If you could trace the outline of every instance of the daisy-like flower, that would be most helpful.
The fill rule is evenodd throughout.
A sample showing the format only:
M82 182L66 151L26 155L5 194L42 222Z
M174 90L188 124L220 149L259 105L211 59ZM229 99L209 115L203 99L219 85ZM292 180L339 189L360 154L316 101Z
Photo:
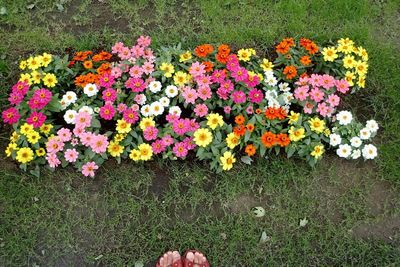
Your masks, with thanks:
M181 110L179 106L173 106L169 108L169 114L172 114L178 117L180 117L182 111Z
M376 133L378 131L379 127L378 123L374 120L368 120L366 123L366 128L372 133Z
M161 91L162 86L161 83L162 82L157 81L154 81L150 82L148 86L149 90L153 93L157 93L157 92Z
M150 107L151 106L147 104L143 106L142 107L140 110L141 114L145 117L153 116L152 111Z
M64 115L63 117L67 124L75 124L75 118L77 114L78 113L74 110L67 110Z
M330 140L330 145L334 147L340 145L342 140L341 136L337 134L333 133L329 136Z
M68 105L75 103L77 99L77 96L75 92L71 91L68 91L63 95L62 100Z
M91 161L92 162L88 162L82 166L82 174L86 177L91 176L89 177L94 177L95 175L95 170L96 170L100 167L98 167L95 162Z
M150 105L150 110L152 115L157 116L163 114L164 110L164 107L160 102L156 101L154 102Z
M363 140L367 140L371 137L371 133L369 129L368 128L365 128L361 129L359 133L359 137Z
M167 97L161 97L159 100L159 101L163 107L168 107L170 103L170 99Z
M350 142L351 146L357 148L361 146L362 144L362 140L358 137L352 137L350 140Z
M336 117L340 125L347 125L351 123L352 121L353 116L352 116L351 112L347 111L339 111L341 112L337 113Z
M366 159L374 159L377 155L377 149L374 145L370 144L367 145L366 144L362 150L362 154L365 160Z
M170 85L166 87L165 92L167 97L172 98L176 96L177 96L178 92L178 88L177 87L173 85Z
M340 146L339 144L339 148L336 151L337 155L340 157L344 158L348 158L351 154L352 150L351 146L350 146L347 144L341 144Z
M96 85L97 84L88 83L84 88L84 90L83 90L86 95L90 97L94 96L98 93L98 89Z
M350 157L352 158L350 159L355 159L353 160L360 158L361 154L361 151L358 149L357 149L353 150L353 151Z

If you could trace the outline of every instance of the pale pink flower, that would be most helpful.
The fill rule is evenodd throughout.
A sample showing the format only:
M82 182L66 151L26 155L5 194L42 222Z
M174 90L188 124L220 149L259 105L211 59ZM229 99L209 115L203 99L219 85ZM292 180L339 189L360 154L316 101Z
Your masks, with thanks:
M68 149L64 152L64 156L67 162L73 163L76 162L77 158L78 158L79 154L76 150L77 149Z
M91 176L89 177L94 177L95 173L94 171L98 169L99 168L96 164L95 162L91 161L92 162L88 162L82 166L82 174L86 177Z

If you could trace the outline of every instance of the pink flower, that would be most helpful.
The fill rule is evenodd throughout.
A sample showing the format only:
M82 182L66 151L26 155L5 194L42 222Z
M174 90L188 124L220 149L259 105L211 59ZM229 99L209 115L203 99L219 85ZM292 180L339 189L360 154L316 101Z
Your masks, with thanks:
M112 89L113 88L109 88L105 90L102 93L102 98L104 101L108 101L113 102L115 101L117 97L117 93L116 90Z
M8 99L11 105L17 105L21 103L24 98L24 95L20 94L21 93L11 92Z
M190 119L184 119L188 121L188 132L193 132L197 130L199 127L200 129L200 126L198 122L197 123L195 119L188 120Z
M78 145L79 142L77 138L72 138L71 141L71 145L74 146Z
M61 161L60 161L55 153L49 153L46 155L46 159L48 163L51 168L55 168L61 164Z
M154 64L148 61L147 61L142 65L142 69L145 74L150 75L154 70Z
M106 88L111 88L115 81L115 77L109 73L107 72L106 72L100 77L99 82L100 86Z
M229 106L225 106L224 109L224 113L226 114L230 114L231 110L231 107Z
M312 103L308 102L307 102L304 107L304 109L303 107L304 113L309 114L311 114L313 110L314 106Z
M208 109L207 105L203 104L197 104L194 110L196 116L201 117L203 117L207 115L208 113Z
M242 67L238 67L238 68L231 71L231 75L235 80L236 82L240 82L245 81L248 77L248 73L246 69Z
M208 86L202 86L197 89L197 93L199 98L205 101L206 100L211 98L212 97L212 93L210 87Z
M329 95L327 101L331 107L335 107L339 105L340 101L340 97L336 96L338 95L333 94L331 95Z
M173 129L176 134L180 135L184 135L189 129L188 121L184 119L178 119L173 122Z
M317 105L317 109L316 111L320 113L321 116L326 117L328 114L328 107L325 102L322 102Z
M92 162L88 162L82 166L82 174L86 177L91 176L89 177L93 177L95 176L95 172L93 172L99 168L96 164L95 162L91 161Z
M192 140L195 138L191 137L187 137L182 141L184 142L186 147L188 150L192 150L196 148L196 145L194 141Z
M321 82L321 80L322 76L317 74L312 74L308 80L308 83L312 85L313 87L318 86L320 86Z
M91 116L88 112L84 111L82 111L78 113L75 118L76 127L83 128L90 127L91 123Z
M118 103L117 110L120 114L121 113L125 112L126 108L127 110L127 105L123 103L120 103L119 105Z
M154 140L157 138L158 130L157 128L153 126L150 126L146 128L143 132L143 137L144 135L145 140L149 141Z
M131 52L129 48L124 46L124 47L121 48L121 51L119 51L118 56L123 60L128 60L131 56Z
M100 108L100 117L106 120L112 120L114 116L115 112L113 105L107 104Z
M166 136L162 137L162 141L164 142L165 146L169 146L174 143L174 139L170 136L172 135L164 135Z
M64 154L64 156L67 162L73 163L76 162L77 158L78 158L79 154L76 150L77 149L67 149Z
M307 99L305 98L307 98L309 94L308 93L309 88L306 84L305 86L301 86L296 88L294 92L294 97L298 100L303 101Z
M185 143L183 142L178 142L177 144L176 142L173 148L173 152L177 157L182 158L186 157L188 153L188 150Z
M129 73L131 77L136 78L141 78L143 73L143 71L141 67L137 65L136 65L132 67L131 66Z
M310 93L309 94L311 99L318 103L319 102L323 100L324 98L324 94L319 88L315 87L310 91Z
M189 72L193 77L194 78L204 75L206 71L205 70L205 66L197 61L193 63L192 64L190 68L189 67Z
M122 72L121 68L117 67L113 67L111 70L111 75L116 78L120 78L122 76Z
M340 80L336 80L336 85L337 91L342 92L340 93L346 94L349 90L349 86L348 82L344 79Z
M136 123L139 119L138 113L131 108L127 108L123 113L123 117L125 121L132 124Z
M85 133L85 129L82 127L78 127L76 124L73 130L74 135L80 137L81 135L81 134Z
M252 89L251 91L250 89L249 96L249 100L253 103L258 103L258 104L262 102L264 96L261 90L257 89Z
M107 147L109 143L106 136L102 135L94 135L92 138L90 145L91 149L96 153L101 154L106 152Z
M2 118L4 122L11 125L12 124L17 123L20 117L20 114L19 114L17 109L13 107L11 107L2 112Z
M148 47L151 43L151 38L148 36L140 36L137 40L138 45L139 45L143 47Z
M137 59L143 56L144 54L144 47L138 45L131 47L131 53L132 57L136 58Z
M154 154L159 154L165 151L166 147L166 145L162 139L159 139L155 141L151 144Z
M185 87L183 92L182 95L184 97L186 105L187 104L194 104L198 96L198 95L195 89L191 89L190 87Z
M256 75L248 75L248 77L244 82L246 83L247 87L252 88L258 85L259 83L259 77Z
M29 89L29 84L25 82L21 81L20 81L13 85L12 89L12 93L19 94L23 96L25 96Z
M326 75L322 75L319 81L319 85L317 86L321 86L327 90L335 86L335 81L334 77L333 77L329 75L325 74Z
M198 85L198 87L204 87L204 86L208 87L212 84L211 79L211 77L206 75L202 76L200 76L196 77L196 81Z
M30 116L31 117L27 118L27 123L33 125L34 128L38 128L38 127L42 126L46 119L46 115L40 112L33 111Z
M38 98L40 103L47 105L51 100L52 96L52 92L47 89L43 88L36 90L33 95L33 98Z
M83 145L87 147L91 144L94 137L94 134L90 132L82 132L79 136L80 140Z
M62 142L67 142L71 140L72 134L70 130L66 128L62 128L58 130L57 133L58 136Z
M167 122L172 123L179 119L179 116L175 114L171 113L170 113L166 115L166 118Z
M220 88L224 88L222 89L226 91L225 92L229 93L233 91L234 87L234 86L231 80L225 80L227 81L222 81L220 84Z
M125 83L125 86L130 89L134 92L138 93L144 91L146 87L146 86L143 80L139 78L134 78L130 77Z
M246 113L249 114L253 114L254 112L253 106L248 106L246 109Z
M115 54L121 53L123 48L124 48L124 44L122 42L118 42L113 46L112 47L112 53Z
M226 76L226 73L222 70L214 70L211 76L211 81L214 83L221 83L225 80Z
M64 144L58 136L51 138L46 144L46 148L47 152L51 154L54 153L54 154L64 149Z
M143 94L137 94L134 98L135 102L139 104L139 105L143 105L144 104L146 100L146 96Z
M240 104L246 102L246 94L244 92L240 91L234 91L231 96L232 99L235 104Z

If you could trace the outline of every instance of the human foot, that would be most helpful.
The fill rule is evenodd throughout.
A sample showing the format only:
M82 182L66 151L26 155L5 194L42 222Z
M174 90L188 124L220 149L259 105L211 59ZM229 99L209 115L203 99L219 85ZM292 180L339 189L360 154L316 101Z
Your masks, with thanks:
M156 267L182 267L182 261L179 252L175 251L171 252L172 251L169 251L164 254L164 255L160 257L157 264L156 263Z
M194 250L189 250L191 251L187 251L184 257L183 262L183 266L186 267L208 267L210 266L206 258L203 254L199 252Z

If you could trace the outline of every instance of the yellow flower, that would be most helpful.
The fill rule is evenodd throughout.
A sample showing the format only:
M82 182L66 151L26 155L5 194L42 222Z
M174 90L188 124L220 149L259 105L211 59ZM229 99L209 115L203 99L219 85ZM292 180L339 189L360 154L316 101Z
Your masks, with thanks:
M345 74L345 79L351 87L352 85L353 87L354 83L353 81L355 74L355 73L348 71Z
M114 141L118 143L122 141L123 141L123 139L127 136L124 134L116 134L114 137Z
M45 134L48 135L53 127L53 125L51 124L44 124L39 128L40 130L40 132Z
M289 139L294 142L295 142L299 141L305 137L305 129L303 128L302 127L297 129L292 126L289 131Z
M43 53L41 57L42 59L42 65L43 67L47 67L52 60L52 55L47 53Z
M352 53L354 50L354 49L353 45L349 44L339 44L338 47L338 51L343 53L346 54Z
M365 76L360 76L357 82L357 85L361 88L365 88Z
M227 136L226 140L227 146L231 149L232 149L238 145L240 140L240 137L238 136L234 133L229 133Z
M350 40L352 39L346 38L342 38L338 40L338 44L341 45L349 45L353 46L354 45L354 41Z
M10 142L7 147L5 151L7 157L10 157L13 151L14 151L18 150L17 145L16 143L12 142Z
M256 51L252 48L247 49L250 51L251 55L255 56L256 55Z
M21 70L25 70L27 66L27 62L24 60L22 60L21 62L20 60L19 67Z
M222 166L223 170L230 170L233 166L233 165L236 161L233 154L231 152L227 151L220 157L220 165Z
M300 116L300 113L297 113L293 111L291 111L289 117L288 115L289 120L288 122L289 124L293 124L297 122Z
M138 146L138 149L140 153L140 159L144 161L150 160L153 154L153 152L152 148L149 144L143 143Z
M153 117L145 117L147 118L142 118L139 124L139 126L141 130L145 130L148 127L153 126L154 128L155 124L155 120L154 122Z
M27 67L32 70L34 70L38 69L41 65L41 59L38 57L31 57L27 59Z
M325 121L318 119L320 118L314 117L316 118L313 118L308 121L310 125L311 130L317 133L322 133L325 129Z
M365 62L361 61L357 61L355 65L355 67L356 71L359 76L363 76L367 73L368 69L368 64Z
M310 152L311 156L312 156L317 159L324 153L324 146L322 145L316 145L311 153Z
M354 56L348 55L346 55L343 59L343 66L348 69L350 68L354 68L356 62Z
M33 126L27 123L24 123L20 128L20 133L24 135L26 135L34 129Z
M197 146L204 147L205 147L211 143L213 139L212 134L209 129L201 128L199 129L197 129L194 133L194 142L195 142Z
M237 52L238 58L239 60L247 62L247 61L251 61L250 60L252 53L249 49L241 49Z
M160 67L160 70L164 71L164 76L168 78L172 77L172 75L175 71L174 66L172 64L168 63L162 63Z
M38 157L44 156L46 153L45 149L44 148L40 148L35 151L35 152Z
M179 62L183 62L191 59L192 57L192 53L190 51L186 51L186 52L180 55L180 57Z
M184 72L180 71L176 72L173 78L174 78L174 83L179 86L181 86L188 82L190 79L190 75Z
M26 84L32 85L32 80L30 74L26 73L22 73L24 74L20 74L20 78L19 81L24 82L28 83Z
M369 57L368 58L368 54L366 50L365 48L364 50L364 48L360 46L360 47L357 48L357 55L363 57L361 58L365 61L368 61Z
M108 149L107 149L110 155L114 157L119 157L123 151L123 146L120 145L116 142L111 141L108 146Z
M132 149L129 155L129 157L134 161L139 161L140 159L140 151L136 149Z
M28 142L32 144L36 144L39 141L40 137L39 133L37 131L33 130L27 133L27 138Z
M50 88L55 86L57 83L58 82L56 77L55 75L51 73L47 73L43 78L43 82L45 86L50 87Z
M118 133L122 134L123 133L129 133L131 130L131 124L127 122L123 119L119 119L121 120L117 120L117 125L116 129Z
M337 58L338 58L337 52L335 48L336 47L327 47L323 49L322 53L324 57L324 60L327 61L331 61L331 62L335 60Z
M17 132L13 131L12 135L10 137L10 141L13 142L17 142L19 138L19 136Z
M223 118L220 114L214 113L209 113L211 114L207 115L207 124L210 128L214 130L215 129L219 126L222 127L224 124Z
M268 71L272 70L274 66L272 62L265 58L262 60L262 64L261 62L260 66L263 70L264 71Z
M19 162L24 164L29 162L33 160L34 154L31 148L27 147L22 147L24 148L21 148L17 151L16 160Z
M38 84L40 83L42 78L42 74L39 72L35 70L36 71L32 71L31 76L31 80L32 80L34 84Z

